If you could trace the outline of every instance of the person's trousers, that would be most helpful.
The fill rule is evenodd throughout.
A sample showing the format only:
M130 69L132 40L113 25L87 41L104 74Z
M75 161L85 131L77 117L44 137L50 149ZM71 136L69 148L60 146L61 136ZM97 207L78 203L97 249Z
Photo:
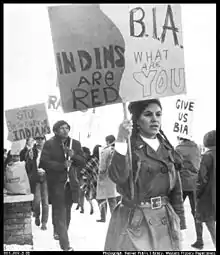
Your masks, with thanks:
M67 228L68 230L69 226L71 219L71 209L73 204L72 197L72 192L69 184L67 184L67 186L65 188L65 199L66 215L66 220ZM56 223L55 225L56 220L56 216L53 205L52 206L52 222L54 229L54 233L58 233L57 230Z
M112 213L117 204L117 202L116 197L111 197L113 198L101 199L97 200L100 210L101 215L101 219L106 220L107 210L107 202L108 202L110 210L111 214Z
M213 243L215 246L216 248L216 230L215 221L213 220L208 220L210 221L206 221L205 223L210 233ZM197 241L203 244L204 243L203 240L203 224L202 222L197 220L196 223L196 227Z
M81 210L84 210L84 199L85 201L84 193L80 188L80 186L78 191L79 193L78 203L81 208Z
M184 202L187 196L188 196L190 204L191 210L191 212L195 220L196 203L196 192L194 191L183 191L183 200Z
M65 196L66 212L66 220L67 228L68 230L71 219L71 210L73 203L72 195L72 191L70 185L70 183L68 183L65 188Z
M51 200L52 204L52 219L54 227L54 232L58 233L60 246L63 250L70 248L69 247L68 229L67 224L67 216L66 195L66 189L68 189L69 184L68 183L66 188L65 187L64 183L60 182L62 183L54 183L53 187L51 188L52 194Z
M34 196L33 207L36 219L40 217L40 207L42 207L41 223L45 225L48 221L49 206L48 197L48 192L47 181L45 180L42 182L37 182L35 188L35 192Z
M183 191L183 201L185 201L185 199L188 195L191 208L191 212L194 218L195 224L196 233L197 237L197 241L203 244L203 223L200 221L196 219L196 192L194 191ZM205 222L205 223L209 231L214 245L216 246L216 236L215 221L213 220L212 220Z

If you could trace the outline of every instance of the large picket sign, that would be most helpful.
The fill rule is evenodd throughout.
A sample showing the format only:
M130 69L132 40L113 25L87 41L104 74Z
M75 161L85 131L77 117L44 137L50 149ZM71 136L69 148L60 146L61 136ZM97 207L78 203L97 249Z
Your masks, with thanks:
M181 21L181 12L180 5L158 5L136 4L129 5L123 4L74 4L67 6L63 6L49 7L49 14L53 43L57 69L59 86L61 97L61 102L64 112L71 112L121 102L141 100L149 98L162 97L186 93L184 66L184 56Z
M67 6L49 7L49 15L58 75L59 85L61 97L61 102L64 112L69 112L91 108L114 103L121 102L118 92L121 78L124 67L124 41L119 30L114 24L100 9L98 4L75 4Z
M42 136L40 135L50 134L51 130L50 129L46 107L44 103L40 104L37 104L20 108L13 109L7 110L6 109L5 114L8 130L8 140L12 142L13 141L18 141L31 137Z
M181 6L176 4L172 5L167 5L131 4L127 9L124 4L117 6L117 13L113 7L109 7L101 4L101 8L114 22L121 32L125 42L125 51L124 55L125 61L125 67L121 82L119 93L123 101L129 101L144 100L150 98L157 98L175 95L184 94L186 93L184 65L184 56L182 32L181 19Z
M176 111L176 119L173 126L173 132L178 136L184 138L191 139L193 135L192 125L193 123L193 115L195 108L195 100L193 99L178 98L176 101L175 107Z

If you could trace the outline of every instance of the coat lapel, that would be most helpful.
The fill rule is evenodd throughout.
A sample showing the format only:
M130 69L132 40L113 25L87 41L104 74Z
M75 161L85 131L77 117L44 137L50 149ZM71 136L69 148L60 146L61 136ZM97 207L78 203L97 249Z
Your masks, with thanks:
M64 145L61 140L62 139L58 139L60 138L56 136L55 139L61 150L64 158L66 159L65 150Z

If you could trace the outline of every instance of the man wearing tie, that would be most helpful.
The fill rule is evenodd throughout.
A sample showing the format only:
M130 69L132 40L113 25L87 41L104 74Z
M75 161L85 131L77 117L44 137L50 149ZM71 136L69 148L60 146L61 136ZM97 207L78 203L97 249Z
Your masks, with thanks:
M68 233L68 228L70 221L72 202L73 204L72 195L72 190L73 186L76 181L76 177L79 170L84 166L85 162L82 151L80 142L72 138L72 144L71 142L71 138L69 137L70 125L62 120L55 123L53 127L54 137L45 142L43 150L41 156L40 163L39 167L44 169L47 175L48 187L52 205L52 218L54 229L54 238L59 240L60 245L61 249L65 251L69 251L73 250L70 246L69 242ZM70 182L67 182L69 176ZM72 145L70 149L70 144Z

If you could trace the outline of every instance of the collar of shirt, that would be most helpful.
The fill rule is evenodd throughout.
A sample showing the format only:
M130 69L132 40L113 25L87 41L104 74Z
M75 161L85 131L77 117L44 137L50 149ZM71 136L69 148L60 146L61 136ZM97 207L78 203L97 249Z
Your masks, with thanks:
M157 151L158 147L159 147L160 143L157 137L156 137L153 139L148 138L144 137L141 135L140 136L145 143L146 143L156 151Z

